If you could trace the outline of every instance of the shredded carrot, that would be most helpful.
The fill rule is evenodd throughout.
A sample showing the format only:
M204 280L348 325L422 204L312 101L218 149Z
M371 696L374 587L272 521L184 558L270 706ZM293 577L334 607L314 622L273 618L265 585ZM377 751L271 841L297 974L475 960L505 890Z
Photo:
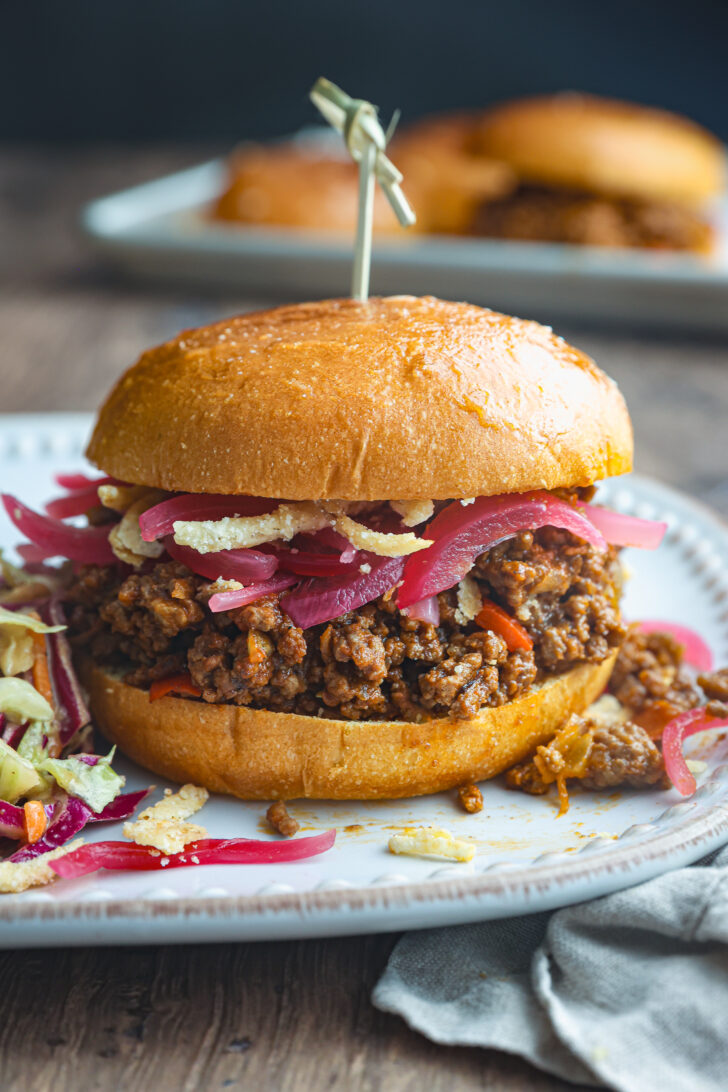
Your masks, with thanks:
M32 671L34 687L48 702L54 708L55 700L51 682L48 664L46 639L44 635L39 633L33 633L34 659Z
M42 804L38 801L27 801L24 805L24 822L27 840L29 844L33 844L41 838L45 831L47 823L47 818L45 810Z
M150 703L171 693L188 695L196 697L200 697L202 693L201 689L194 684L189 673L183 673L155 681L150 685L149 697Z
M509 651L522 650L529 650L533 648L533 641L525 628L497 604L489 600L484 600L482 608L475 617L475 621L481 628L490 630L503 638Z
M557 814L557 819L569 811L569 799L568 790L566 782L566 775L560 774L556 779L559 803L559 810Z
M267 655L265 646L259 636L253 631L249 631L247 640L248 652L248 656L251 663L259 663L265 661Z
M632 718L634 723L645 729L652 740L660 740L664 729L668 723L680 713L680 708L672 703L664 699L659 699L647 705L644 710Z

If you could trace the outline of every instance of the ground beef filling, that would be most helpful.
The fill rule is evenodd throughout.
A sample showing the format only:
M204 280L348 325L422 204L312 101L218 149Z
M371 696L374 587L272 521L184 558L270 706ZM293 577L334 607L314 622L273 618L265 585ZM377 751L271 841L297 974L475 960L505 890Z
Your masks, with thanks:
M173 561L150 562L147 571L121 576L114 567L82 567L68 594L68 611L73 643L99 663L125 668L127 682L143 687L170 674L188 670L205 701L338 718L419 720L434 716L470 717L484 706L498 706L519 697L543 676L563 672L583 662L601 663L620 644L624 633L618 610L620 572L615 550L600 553L562 531L549 528L523 533L480 556L472 572L483 594L501 605L524 625L535 643L532 651L509 652L501 636L458 619L455 591L439 595L441 618L438 627L405 618L387 595L330 623L304 631L295 626L282 608L278 596L270 596L237 610L214 615L207 608L210 583Z
M705 251L710 245L710 229L692 210L677 205L654 203L627 198L611 198L583 192L535 186L525 184L507 196L485 203L478 211L473 229L474 233L493 237L606 246L659 248Z
M624 786L636 788L666 784L660 741L665 725L680 713L704 706L709 717L728 718L728 668L695 675L683 662L683 648L670 634L663 632L643 633L633 628L622 644L609 683L611 697L602 699L582 716L573 716L547 745L538 747L533 757L509 770L505 776L508 787L534 794L545 794L554 782L561 780L559 791L563 801L565 797L563 783L573 777L585 788L598 790ZM577 746L589 736L589 747Z

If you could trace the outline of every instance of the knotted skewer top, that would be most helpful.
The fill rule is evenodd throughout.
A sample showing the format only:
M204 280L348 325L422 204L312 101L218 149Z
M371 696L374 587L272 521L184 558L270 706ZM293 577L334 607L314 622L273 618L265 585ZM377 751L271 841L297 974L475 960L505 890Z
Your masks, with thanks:
M311 100L330 124L343 135L348 151L359 167L360 179L358 225L352 284L352 297L363 300L367 299L371 258L372 210L374 180L378 181L401 225L406 228L414 224L416 217L401 189L402 174L384 153L394 125L385 133L379 121L376 107L365 100L352 98L330 81L319 77L310 93Z

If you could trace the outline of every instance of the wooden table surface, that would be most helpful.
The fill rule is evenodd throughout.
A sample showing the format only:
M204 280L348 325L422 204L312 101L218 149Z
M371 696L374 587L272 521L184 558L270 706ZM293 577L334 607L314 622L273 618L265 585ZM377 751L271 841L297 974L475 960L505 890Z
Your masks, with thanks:
M536 1092L569 1087L502 1053L436 1046L372 1007L368 997L396 939L394 935L316 941L150 948L0 952L0 1087L5 1092L85 1092L92 1089L138 1090L256 1088L263 1090L440 1090L482 1088ZM4 150L0 159L0 412L94 409L115 376L145 348L177 331L266 301L120 283L91 259L76 229L77 212L82 201L205 158L211 149ZM636 428L638 469L675 484L728 514L728 481L725 470L725 422L728 415L728 343L714 339L559 326L559 331L588 351L623 386Z

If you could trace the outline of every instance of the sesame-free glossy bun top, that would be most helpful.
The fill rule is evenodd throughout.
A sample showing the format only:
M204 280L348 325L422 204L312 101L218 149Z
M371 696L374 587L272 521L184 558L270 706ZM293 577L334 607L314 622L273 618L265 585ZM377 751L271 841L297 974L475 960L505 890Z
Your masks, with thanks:
M571 92L512 101L486 111L474 131L473 144L483 155L502 160L527 182L580 189L615 196L635 197L653 201L672 201L698 204L719 192L724 180L723 150L719 141L699 125L669 112Z
M346 299L297 304L243 315L186 333L148 352L121 378L102 407L88 450L89 459L105 472L125 481L176 491L250 494L295 500L333 498L351 500L452 498L584 485L631 469L632 435L628 413L616 385L585 355L543 326L463 303L404 296L358 302Z
M352 237L356 230L358 206L358 169L353 161L319 153L315 149L289 142L271 146L250 144L241 146L231 157L228 184L212 209L213 219L243 223L260 227L285 227L329 234L337 233ZM375 232L398 233L401 229L381 187L376 187L373 208L373 225Z

